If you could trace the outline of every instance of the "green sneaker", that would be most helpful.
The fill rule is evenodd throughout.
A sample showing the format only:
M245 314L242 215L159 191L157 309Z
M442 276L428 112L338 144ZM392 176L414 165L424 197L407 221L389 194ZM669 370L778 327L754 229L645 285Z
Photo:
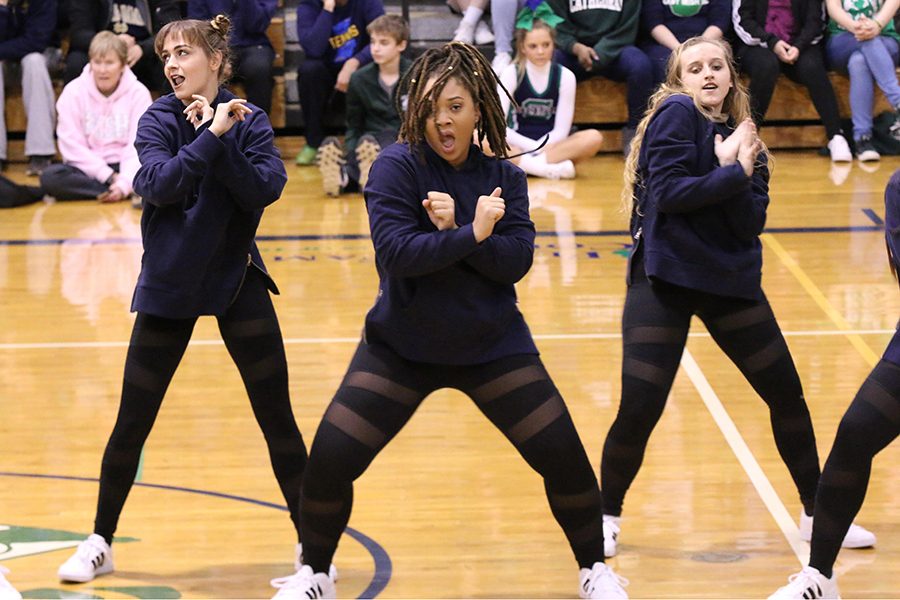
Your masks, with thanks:
M295 164L299 166L309 166L315 164L317 152L317 148L311 146L306 144L296 157Z

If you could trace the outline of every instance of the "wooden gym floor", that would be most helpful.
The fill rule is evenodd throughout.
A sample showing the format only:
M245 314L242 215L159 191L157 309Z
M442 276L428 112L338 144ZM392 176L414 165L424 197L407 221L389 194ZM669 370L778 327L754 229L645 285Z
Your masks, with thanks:
M77 598L266 598L274 593L267 580L290 573L295 539L240 381L211 319L202 319L145 450L139 481L125 508L115 547L116 573L84 585L61 585L54 572L78 541L91 532L101 454L116 415L125 352L133 317L128 310L141 255L138 211L126 206L83 202L38 205L0 212L0 562L13 571L8 578L28 597ZM540 481L460 393L436 392L357 484L355 510L336 557L341 597L576 597L576 566L547 507ZM785 583L808 551L795 529L800 502L773 444L765 406L697 322L663 418L652 438L644 466L627 499L619 556L611 561L633 598L761 598ZM764 284L798 365L818 436L820 460L824 461L841 415L890 338L900 313L900 294L884 260L882 190L900 158L836 168L815 153L777 153L764 254ZM617 211L622 158L606 154L580 167L577 181L530 181L533 217L539 232L534 267L518 287L521 305L550 371L566 399L595 468L618 403L627 219ZM275 299L286 342L294 410L308 444L351 355L377 285L362 196L323 197L317 170L290 165L286 195L265 213L259 247L283 294ZM900 444L895 443L877 458L867 498L858 521L879 535L876 549L843 552L836 567L845 598L900 597ZM11 177L25 182L21 164L11 169Z

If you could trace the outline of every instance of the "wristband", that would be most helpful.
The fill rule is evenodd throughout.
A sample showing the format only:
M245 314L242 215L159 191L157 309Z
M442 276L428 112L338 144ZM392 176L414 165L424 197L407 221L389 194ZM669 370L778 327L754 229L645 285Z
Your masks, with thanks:
M870 19L873 21L878 25L880 31L884 29L884 25L882 25L874 16Z

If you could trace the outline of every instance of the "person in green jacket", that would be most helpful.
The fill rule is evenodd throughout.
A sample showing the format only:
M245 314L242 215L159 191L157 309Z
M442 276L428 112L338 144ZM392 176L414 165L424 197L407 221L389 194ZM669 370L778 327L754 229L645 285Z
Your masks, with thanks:
M653 77L652 64L648 56L634 45L638 30L642 2L634 0L547 0L553 12L565 19L556 27L557 61L574 72L578 81L599 75L617 81L625 81L627 89L628 120L623 132L623 152L626 153L635 129L645 110L647 100L653 90Z
M396 94L397 83L410 67L411 62L400 54L406 49L409 37L409 26L403 18L395 14L387 14L376 18L367 26L373 62L361 68L352 75L347 89L346 110L347 129L343 148L338 138L332 136L325 139L318 150L318 163L325 193L330 196L336 196L343 192L362 191L367 181L370 167L382 148L395 142L400 126Z

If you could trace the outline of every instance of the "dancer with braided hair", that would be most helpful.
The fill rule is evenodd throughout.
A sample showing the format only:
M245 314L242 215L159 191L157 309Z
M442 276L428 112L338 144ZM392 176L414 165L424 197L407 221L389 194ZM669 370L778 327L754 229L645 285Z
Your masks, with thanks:
M307 453L291 409L284 344L269 292L278 292L264 265L254 239L264 208L279 199L287 178L266 113L219 86L228 75L228 18L220 15L212 21L185 20L169 23L159 32L154 45L174 92L155 101L140 119L135 144L141 165L134 178L134 189L143 199L142 231L144 255L131 309L137 313L127 354L118 418L103 456L94 532L57 571L63 581L85 582L114 570L111 544L118 520L138 469L141 450L157 416L167 388L184 353L199 315L215 315L226 346L240 372L255 416L263 432L275 474L299 536L299 491ZM298 542L294 556L296 563L301 551Z
M314 440L301 491L301 531L304 537L304 566L293 576L274 581L278 599L335 598L336 589L327 571L351 512L354 482L412 416L427 395L440 388L455 388L468 395L544 480L551 511L565 533L579 567L579 593L582 598L627 598L620 578L604 564L600 488L564 402L543 365L522 314L517 310L514 284L528 272L533 260L535 230L529 215L525 173L506 160L505 121L492 68L477 50L463 43L453 42L424 52L401 81L399 96L408 95L408 106L399 135L400 142L384 149L372 166L365 196L380 283L378 298L366 317L364 334L342 382L325 413ZM479 141L487 140L498 157L487 157L472 141L475 132Z

